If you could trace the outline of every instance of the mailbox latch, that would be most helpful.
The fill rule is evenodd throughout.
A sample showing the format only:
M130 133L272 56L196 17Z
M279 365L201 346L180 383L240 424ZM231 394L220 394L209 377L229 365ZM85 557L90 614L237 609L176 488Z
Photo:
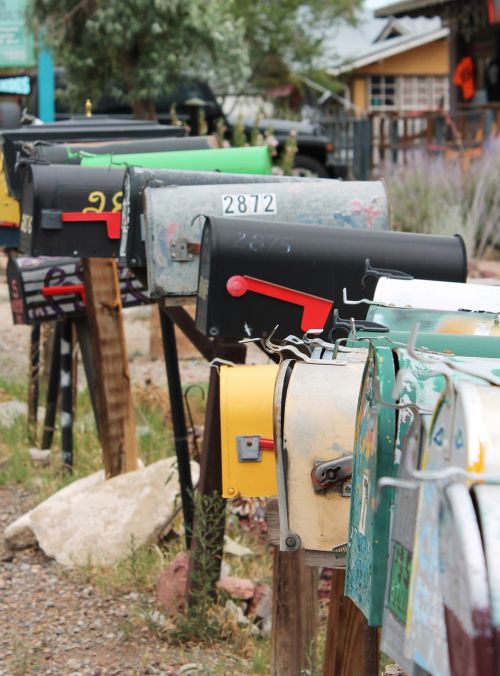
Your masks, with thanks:
M170 241L170 257L177 262L186 262L192 260L194 256L200 254L201 247L200 243L190 242L185 238L178 238L180 239Z
M239 462L262 462L262 451L267 450L274 451L274 441L271 439L265 439L258 435L238 435L236 438L238 457Z
M330 489L338 488L342 489L344 483L352 477L353 454L328 461L316 461L311 474L314 489L316 493L324 493Z

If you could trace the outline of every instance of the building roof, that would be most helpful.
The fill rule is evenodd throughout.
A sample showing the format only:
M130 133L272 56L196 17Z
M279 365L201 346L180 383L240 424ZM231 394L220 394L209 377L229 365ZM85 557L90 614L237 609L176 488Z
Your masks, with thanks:
M440 21L425 20L415 21L410 20L385 22L381 32L379 23L377 26L379 30L369 45L365 40L363 45L364 50L358 48L355 54L339 61L334 65L327 68L328 72L335 77L372 64L447 37L450 29L441 27Z
M380 18L410 16L435 16L439 15L443 5L450 4L455 0L400 0L397 2L393 2L375 11L375 16Z

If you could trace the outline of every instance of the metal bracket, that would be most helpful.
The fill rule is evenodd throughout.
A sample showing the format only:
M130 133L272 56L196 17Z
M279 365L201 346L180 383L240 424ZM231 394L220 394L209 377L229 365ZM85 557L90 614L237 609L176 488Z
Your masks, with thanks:
M185 262L193 259L194 255L190 250L190 244L186 238L178 238L180 239L170 241L170 257L177 262Z
M341 488L343 483L352 477L353 455L352 454L343 457L328 461L316 461L311 474L313 486L316 493L325 493L328 489Z
M260 436L240 435L236 437L238 457L238 462L262 462L262 450L260 446Z

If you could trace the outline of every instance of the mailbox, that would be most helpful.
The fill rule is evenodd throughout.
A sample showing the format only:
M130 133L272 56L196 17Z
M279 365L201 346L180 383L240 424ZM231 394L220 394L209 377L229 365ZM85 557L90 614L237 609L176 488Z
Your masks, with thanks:
M62 122L52 124L27 126L11 130L1 130L0 137L0 149L3 153L5 161L6 175L9 192L13 197L20 199L21 193L21 183L16 173L19 160L25 157L23 149L26 143L28 147L33 143L42 141L49 142L92 141L118 139L159 138L167 136L177 137L185 135L185 130L179 127L163 125L153 122L92 117L94 118L77 118Z
M21 252L28 255L99 257L111 257L118 254L119 245L123 173L123 169L90 169L74 166L27 164L23 170L23 180L20 247Z
M254 223L263 220L267 231L271 221L279 221L282 229L290 223L308 226L312 223L322 226L382 230L390 228L386 191L382 182L366 183L317 180L272 185L248 184L244 186L210 185L195 187L146 188L144 195L148 287L153 297L196 295L199 265L199 255L204 217L196 218L201 214L230 220L248 218ZM248 245L254 253L259 244L259 234L254 242L249 233ZM272 234L283 238L283 234L275 229ZM239 244L244 246L246 242L242 240Z
M8 194L3 154L0 151L0 248L4 247L9 248L17 248L19 243L19 233L20 211L19 202Z
M276 467L273 436L273 398L275 382L278 366L274 364L258 365L220 366L220 399L222 474L223 496L229 498L240 496L247 497L268 497L276 495Z
M464 282L466 274L466 256L461 238L336 228L241 219L211 217L206 219L203 232L198 289L196 325L206 335L236 338L263 336L278 324L277 336L298 335L311 328L328 329L334 307L347 316L361 319L366 316L366 309L361 305L344 307L342 296L344 287L351 289L354 297L373 296L375 280L371 275L373 269L388 268L401 270L413 277Z
M268 146L259 146L257 147L230 148L207 150L187 150L180 152L167 152L97 155L93 157L82 158L81 165L90 167L133 166L157 169L175 169L250 173L261 174L270 174L272 166Z
M83 271L80 259L71 258L51 258L45 257L35 258L11 257L7 266L7 279L14 324L30 324L41 321L47 321L84 315L86 313ZM119 277L121 296L123 308L151 303L151 299L145 294L143 286L130 270L119 268Z
M474 311L500 312L500 286L472 283L467 285L448 282L438 282L420 279L407 280L384 277L377 282L373 301L383 304L388 303L395 306L457 311L461 310Z
M453 466L480 474L492 469L498 475L498 454L491 433L495 425L493 415L498 401L500 359L453 357L444 361L444 367L448 372L448 382L435 407L428 436L421 455L420 468L431 473ZM442 598L446 593L443 583L443 568L445 560L440 557L438 517L443 506L443 486L435 481L424 481L419 489L414 548L408 607L408 618L406 650L418 665L433 673L457 673L450 668L448 649L450 621L454 630L462 621L465 629L475 629L465 617L458 617L458 623L446 613ZM449 541L447 547L454 547Z
M131 167L126 169L124 182L120 250L120 262L132 268L146 268L146 256L144 238L144 208L143 201L144 191L146 187L157 190L174 186L217 184L300 182L304 178L267 175L226 173L214 171L207 172L174 170L175 169L156 170ZM319 182L327 180L331 183L330 179L307 179L309 181Z
M81 143L53 143L37 142L24 146L23 151L30 159L39 162L46 162L54 164L80 164L82 157L91 155L141 153L217 148L219 144L216 138L212 136L197 136L174 137L168 136L164 138L123 139L114 141L100 141Z
M328 552L328 565L332 567L344 567L348 532L353 448L355 435L356 409L366 353L365 349L342 352L341 359L320 361L313 363L290 360L283 361L277 376L274 400L280 534L280 548L286 552L302 548L312 552L321 552L323 562Z

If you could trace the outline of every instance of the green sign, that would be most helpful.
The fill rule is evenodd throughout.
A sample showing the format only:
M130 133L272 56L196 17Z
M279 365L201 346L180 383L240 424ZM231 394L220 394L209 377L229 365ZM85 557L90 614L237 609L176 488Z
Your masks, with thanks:
M0 0L0 67L25 66L31 66L35 65L34 45L33 36L28 30L25 24L25 16L27 0Z

